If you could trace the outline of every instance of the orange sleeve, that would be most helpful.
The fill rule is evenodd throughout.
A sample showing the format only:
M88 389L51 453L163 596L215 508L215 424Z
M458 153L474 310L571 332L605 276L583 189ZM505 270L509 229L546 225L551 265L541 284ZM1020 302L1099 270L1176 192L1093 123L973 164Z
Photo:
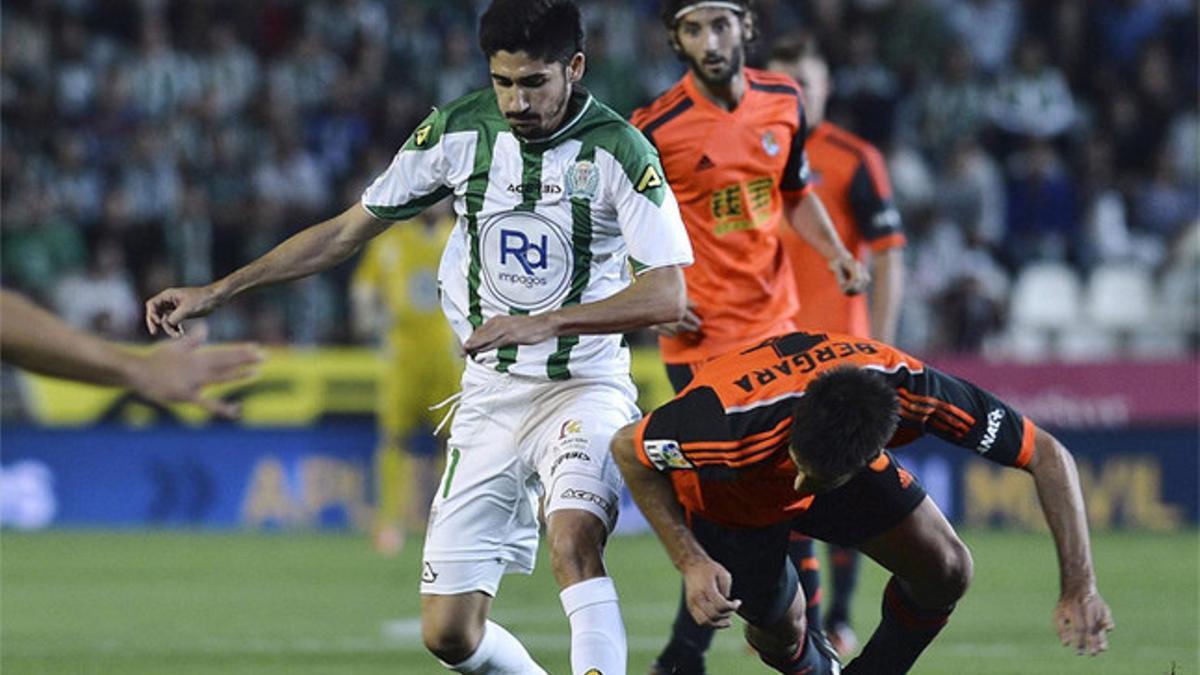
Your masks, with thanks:
M1026 467L1033 457L1035 447L1036 427L1027 417L1023 417L1023 435L1019 453L1014 463L1014 467L1021 468Z

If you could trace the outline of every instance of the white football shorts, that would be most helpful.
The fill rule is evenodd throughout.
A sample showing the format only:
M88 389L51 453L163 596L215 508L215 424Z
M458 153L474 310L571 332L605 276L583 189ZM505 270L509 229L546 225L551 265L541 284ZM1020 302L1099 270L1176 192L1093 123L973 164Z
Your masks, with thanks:
M462 378L462 397L451 427L446 467L431 507L423 555L421 593L440 595L482 591L494 596L504 573L532 573L539 539L538 512L543 498L545 515L561 509L584 509L602 520L610 532L615 524L623 481L608 448L615 430L641 417L636 405L636 390L629 377L546 381L503 374L469 362Z

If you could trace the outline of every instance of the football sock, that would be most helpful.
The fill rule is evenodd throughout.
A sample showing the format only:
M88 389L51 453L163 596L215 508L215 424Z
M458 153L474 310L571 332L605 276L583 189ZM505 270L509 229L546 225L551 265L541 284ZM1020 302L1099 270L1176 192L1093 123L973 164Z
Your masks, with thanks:
M899 584L897 578L893 576L885 587L882 605L882 617L879 625L862 651L844 670L845 675L886 675L907 673L918 657L946 624L953 608L929 609L918 607Z
M483 638L473 654L465 660L457 664L443 664L452 671L468 675L547 675L545 670L537 664L518 640L500 625L488 620L485 625Z
M815 554L813 540L809 537L793 532L789 533L788 555L797 572L806 599L806 619L809 630L819 631L824 629L821 614L822 592L820 582L820 569L819 560Z
M815 644L818 639L813 631L808 630L797 648L796 653L785 661L778 661L767 657L759 652L759 657L766 664L777 671L790 675L826 675L839 672L834 667L836 662L829 650L823 651Z
M571 646L570 653L572 672L576 674L624 675L626 671L627 649L625 632L619 609L618 598L613 580L608 577L597 577L574 584L561 591L560 598L571 628Z
M826 625L831 626L841 623L849 624L849 612L853 594L857 584L859 565L859 554L855 549L837 547L830 545L831 575L831 592L830 605L826 617Z
M714 629L697 624L692 618L686 606L686 595L681 587L680 603L672 627L671 639L656 660L662 671L681 675L701 675L705 672L704 661L704 654L710 646L714 635Z

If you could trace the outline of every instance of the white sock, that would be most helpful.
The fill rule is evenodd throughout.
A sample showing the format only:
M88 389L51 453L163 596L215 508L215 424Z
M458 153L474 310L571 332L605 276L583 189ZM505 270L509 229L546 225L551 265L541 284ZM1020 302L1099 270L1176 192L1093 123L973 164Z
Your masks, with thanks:
M455 672L471 675L548 675L532 658L518 639L497 623L487 620L485 625L483 638L474 653L464 661L454 665L443 663L446 667Z
M626 673L627 654L626 635L620 613L617 593L610 577L598 577L575 584L563 590L559 596L570 623L572 638L570 655L573 675L622 675Z

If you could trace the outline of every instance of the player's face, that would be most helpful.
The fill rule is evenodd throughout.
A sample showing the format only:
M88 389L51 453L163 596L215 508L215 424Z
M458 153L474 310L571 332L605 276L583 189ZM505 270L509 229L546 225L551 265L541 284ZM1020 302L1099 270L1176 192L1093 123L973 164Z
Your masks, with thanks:
M791 456L797 470L797 476L794 482L794 489L803 496L824 494L840 487L850 480L856 472L850 472L843 475L822 475L806 463L802 456L793 449Z
M489 61L492 84L496 94L500 110L515 133L523 138L536 139L553 134L563 122L569 103L572 84L581 79L584 71L584 54L578 53L566 64L554 61L543 61L531 57L523 51L516 52L498 51Z
M679 49L687 59L693 72L706 84L718 86L727 84L741 71L744 61L744 40L748 27L748 22L729 9L713 8L701 8L689 12L680 18L674 34Z
M802 87L806 112L811 125L823 120L827 102L831 91L831 80L827 64L821 59L805 57L795 61L770 61L767 69L789 75Z

